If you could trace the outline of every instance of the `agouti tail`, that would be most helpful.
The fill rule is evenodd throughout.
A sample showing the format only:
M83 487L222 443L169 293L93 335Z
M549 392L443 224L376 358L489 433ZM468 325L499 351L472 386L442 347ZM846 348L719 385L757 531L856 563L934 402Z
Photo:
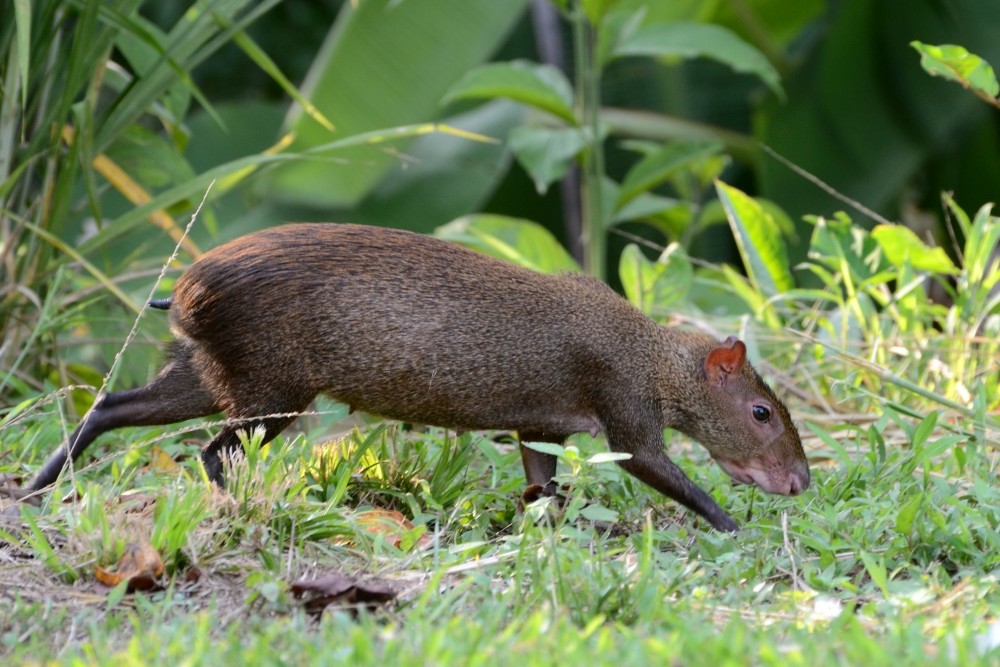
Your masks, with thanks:
M799 437L786 409L747 361L745 344L732 338L725 341L659 326L599 281L577 275L542 275L430 237L398 230L338 224L294 224L243 236L204 255L177 281L171 298L154 304L167 309L176 340L170 360L148 386L105 395L32 481L32 490L53 484L69 456L74 460L100 433L126 425L164 425L221 412L240 423L225 425L203 449L202 458L210 479L222 482L221 453L239 449L237 430L263 425L267 442L277 435L321 392L362 411L389 418L461 429L516 430L521 440L561 443L574 432L606 433L611 450L632 454L621 466L634 476L700 514L719 530L736 530L731 518L675 465L664 451L663 430L672 427L698 440L735 481L757 484L767 492L794 495L806 489L811 478ZM556 457L521 446L527 483L534 492L553 493Z

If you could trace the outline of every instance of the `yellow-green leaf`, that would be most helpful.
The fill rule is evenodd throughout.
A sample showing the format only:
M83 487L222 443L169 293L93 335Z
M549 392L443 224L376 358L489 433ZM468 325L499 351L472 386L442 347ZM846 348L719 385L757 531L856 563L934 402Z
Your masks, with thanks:
M769 297L794 288L794 280L789 269L788 255L780 229L774 218L760 203L737 189L717 180L716 190L730 225L749 278L755 289Z
M912 230L900 225L889 225L881 224L872 229L871 235L879 245L887 261L892 265L900 268L907 264L920 271L928 271L945 274L957 274L958 270L942 248L927 246Z

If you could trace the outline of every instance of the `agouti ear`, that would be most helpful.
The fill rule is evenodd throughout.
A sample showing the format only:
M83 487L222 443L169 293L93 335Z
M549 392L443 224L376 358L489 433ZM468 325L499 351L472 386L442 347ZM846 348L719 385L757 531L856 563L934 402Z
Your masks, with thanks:
M720 387L724 387L729 377L738 374L746 358L746 348L743 342L734 337L730 336L710 352L706 358L704 368L707 379L712 384Z

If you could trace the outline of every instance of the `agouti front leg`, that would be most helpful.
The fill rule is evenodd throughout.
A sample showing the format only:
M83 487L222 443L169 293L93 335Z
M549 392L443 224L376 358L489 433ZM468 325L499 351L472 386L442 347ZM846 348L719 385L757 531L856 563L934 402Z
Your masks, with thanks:
M525 446L524 442L545 442L563 445L568 436L559 434L546 434L538 432L524 432L518 434L520 451L522 462L525 472L526 486L522 495L522 502L526 505L544 496L555 496L557 490L552 478L556 475L557 463L557 457L553 455L544 453Z
M717 530L731 532L738 530L738 526L708 494L691 481L679 467L665 453L662 433L654 431L648 433L634 434L631 438L623 437L623 433L616 433L613 428L608 428L609 447L612 451L632 454L630 459L619 461L620 466L636 478L701 515Z

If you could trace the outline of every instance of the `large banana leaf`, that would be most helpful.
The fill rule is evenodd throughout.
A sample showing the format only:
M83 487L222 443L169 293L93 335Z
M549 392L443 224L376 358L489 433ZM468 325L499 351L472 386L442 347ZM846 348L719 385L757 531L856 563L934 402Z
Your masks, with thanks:
M454 81L488 57L501 44L526 5L526 0L421 0L417 1L367 0L363 2L346 4L304 83L305 93L336 128L333 133L302 113L292 113L287 124L297 138L290 151L302 151L366 131L434 120L439 112L441 98ZM333 160L301 160L276 168L269 189L271 195L284 201L317 206L350 206L361 200L400 159L382 146L353 148L329 154Z

